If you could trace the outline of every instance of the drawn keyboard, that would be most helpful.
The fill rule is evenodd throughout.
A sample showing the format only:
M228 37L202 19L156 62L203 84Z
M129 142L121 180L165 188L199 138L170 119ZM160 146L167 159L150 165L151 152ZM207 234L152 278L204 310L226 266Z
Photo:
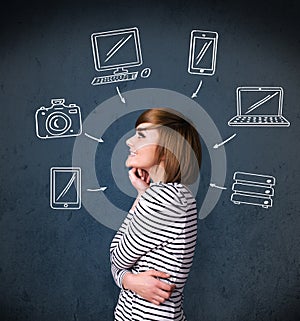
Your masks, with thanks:
M240 116L235 118L233 122L233 123L240 124L266 124L274 125L284 123L282 124L286 123L286 120L281 116L273 115L275 116Z
M93 85L99 85L112 83L124 81L136 80L138 74L138 70L137 72L132 72L119 74L107 75L103 76L95 77L91 83Z

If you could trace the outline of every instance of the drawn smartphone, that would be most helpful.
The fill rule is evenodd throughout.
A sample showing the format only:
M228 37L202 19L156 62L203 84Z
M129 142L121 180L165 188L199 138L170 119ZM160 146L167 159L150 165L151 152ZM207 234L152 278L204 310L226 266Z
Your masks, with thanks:
M78 167L52 167L50 170L50 205L52 209L81 209L81 169Z
M218 32L208 31L194 30L191 32L190 45L188 71L190 74L211 75L215 74L218 37Z

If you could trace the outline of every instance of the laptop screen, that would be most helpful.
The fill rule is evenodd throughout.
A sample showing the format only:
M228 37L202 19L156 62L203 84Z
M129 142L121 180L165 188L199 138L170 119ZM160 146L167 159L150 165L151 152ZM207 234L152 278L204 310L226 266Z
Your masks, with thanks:
M270 88L240 87L237 91L237 101L239 109L241 115L251 116L252 115L282 115L282 108L283 92L282 88Z

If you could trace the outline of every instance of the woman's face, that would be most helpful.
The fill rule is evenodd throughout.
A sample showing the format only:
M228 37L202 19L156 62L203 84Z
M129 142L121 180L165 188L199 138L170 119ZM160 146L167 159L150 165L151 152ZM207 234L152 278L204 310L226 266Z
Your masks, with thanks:
M152 166L157 165L157 148L159 140L159 134L158 129L154 128L149 128L154 125L151 123L143 123L137 126L135 135L128 139L126 142L130 149L130 153L126 161L126 166L129 167L139 168L149 171Z

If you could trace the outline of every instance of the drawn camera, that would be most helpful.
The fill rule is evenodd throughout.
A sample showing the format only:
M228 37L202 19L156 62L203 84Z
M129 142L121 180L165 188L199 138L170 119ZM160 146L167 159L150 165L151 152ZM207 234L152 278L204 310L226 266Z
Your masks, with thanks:
M38 137L42 139L55 138L77 136L81 134L82 130L82 124L80 107L75 104L65 105L65 99L52 99L51 102L52 105L48 108L43 106L39 108L36 112L35 116L36 126L36 133Z

